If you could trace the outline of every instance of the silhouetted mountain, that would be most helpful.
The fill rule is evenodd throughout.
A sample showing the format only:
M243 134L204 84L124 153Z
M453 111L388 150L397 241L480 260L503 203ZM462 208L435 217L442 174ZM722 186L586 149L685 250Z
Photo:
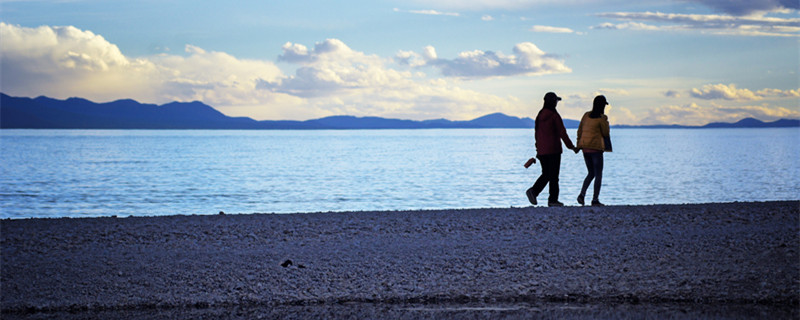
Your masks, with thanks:
M498 127L509 128L530 128L534 127L534 120L527 118L522 118L510 116L500 113L495 113L486 115L467 122L479 127L494 128Z
M371 117L335 116L303 121L259 121L246 117L230 117L201 102L173 102L159 106L154 104L143 104L133 100L127 99L104 103L97 103L79 98L60 100L44 97L32 98L13 97L0 93L0 128L57 128L84 129L420 129L443 128L534 128L534 120L530 118L520 118L498 113L489 114L469 121L453 121L445 119L439 119L419 121ZM735 123L713 123L700 127L671 125L643 126L615 126L621 127L656 128L710 128L733 127L800 127L800 120L783 119L773 122L765 123L756 119L748 118ZM567 128L578 128L579 121L564 118L564 123Z
M724 123L718 122L710 123L702 127L705 128L752 128L775 127L796 127L800 126L800 120L785 119L781 119L773 122L764 122L760 120L752 118L746 118L734 123Z
M529 118L519 118L496 113L468 121L454 121L442 119L419 121L381 118L375 117L334 116L304 121L259 121L246 117L229 117L209 106L198 101L185 103L175 102L162 105L144 104L128 99L104 103L96 103L80 98L70 98L63 101L42 96L34 99L17 97L0 94L0 128L64 128L87 129L411 129L434 128L533 128L533 120Z
M734 123L718 122L711 123L701 126L669 125L642 125L638 126L626 125L617 125L611 127L618 128L636 128L665 129L682 128L686 129L711 128L765 128L788 127L800 127L800 119L782 119L771 122L764 122L760 120L752 118L746 118Z

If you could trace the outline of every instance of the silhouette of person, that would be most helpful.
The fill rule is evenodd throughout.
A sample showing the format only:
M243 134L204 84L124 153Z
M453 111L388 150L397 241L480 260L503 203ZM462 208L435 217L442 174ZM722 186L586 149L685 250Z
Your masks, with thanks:
M534 185L525 192L531 204L536 205L537 201L536 198L543 190L545 186L549 184L549 193L548 206L563 206L563 203L558 201L559 191L558 183L562 150L561 141L563 141L569 149L573 149L577 152L565 129L562 118L556 110L556 107L561 98L552 92L545 93L543 107L539 112L535 120L535 144L537 152L537 157L540 161L542 169L542 173L536 181Z
M588 173L583 183L581 191L576 201L583 206L585 204L584 199L586 192L590 183L594 180L593 198L591 204L593 206L604 206L599 200L599 195L602 183L603 161L603 157L604 151L611 151L609 122L607 117L604 113L604 108L608 103L605 96L599 95L594 98L592 110L584 114L580 122L577 135L577 148L582 150Z

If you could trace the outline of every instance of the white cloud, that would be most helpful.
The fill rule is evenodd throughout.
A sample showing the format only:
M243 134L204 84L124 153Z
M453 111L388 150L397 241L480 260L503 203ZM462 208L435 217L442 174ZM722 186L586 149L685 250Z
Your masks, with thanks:
M124 56L116 46L106 41L103 37L88 31L83 31L73 27L52 27L24 28L0 22L0 38L2 42L0 58L0 71L4 80L2 91L9 92L41 94L33 88L45 88L50 92L56 92L69 95L72 90L84 90L94 95L113 94L126 91L125 87L138 89L146 85L141 78L134 75L152 75L158 73L157 67L149 61L141 59L130 59ZM135 76L127 79L124 74L129 72ZM73 94L83 93L79 91Z
M43 95L59 98L77 96L97 101L107 101L130 98L149 103L200 100L229 115L253 117L257 119L306 119L339 114L425 119L446 117L452 119L467 119L502 110L507 112L521 109L519 101L511 97L505 98L461 88L444 79L429 80L418 72L395 70L385 65L392 60L354 50L338 39L328 39L308 48L300 44L286 43L279 59L299 66L293 75L286 76L270 61L241 59L223 52L208 51L192 45L186 45L184 55L163 54L139 58L127 57L113 44L96 34L72 27L51 27L27 28L0 23L0 37L3 41L0 53L0 70L3 81L0 91L12 95L33 97ZM424 62L438 60L435 49L429 46L420 53L405 53L405 57L419 59Z
M569 28L559 27L548 26L538 25L533 25L529 30L533 32L554 33L575 33L575 31Z
M757 100L762 99L751 91L747 89L739 89L733 84L728 85L722 84L716 84L712 85L705 85L700 89L694 88L689 91L692 97L709 100L716 99L745 101L752 100Z
M733 15L741 16L762 14L768 12L781 12L788 9L796 10L800 8L800 3L796 0L741 0L737 1L725 0L690 0L688 1L700 3L720 11Z
M595 2L595 0L411 0L410 2L437 8L443 8L469 10L484 10L495 9L510 10L530 8L545 5L564 5L569 6L580 5Z
M552 55L546 53L530 42L523 42L514 46L512 55L506 55L500 52L484 51L478 50L461 52L456 58L452 59L437 58L437 54L432 46L426 47L424 52L415 56L416 65L427 65L439 68L444 76L468 79L473 79L527 75L539 75L559 73L568 73L572 70L566 66L563 61ZM406 60L400 59L401 62Z
M708 84L699 89L695 88L690 90L690 94L692 97L709 100L714 100L719 99L724 100L747 101L760 100L773 97L775 98L788 97L800 97L800 89L794 90L784 90L767 88L754 92L748 89L743 89L737 88L735 84L731 84L727 85L723 84Z
M314 45L313 50L301 45L289 43L283 46L284 53L278 59L302 65L294 74L273 82L262 81L258 88L262 90L287 94L304 98L309 107L323 115L348 114L360 116L375 115L415 119L425 119L445 117L453 119L467 119L502 109L511 110L518 108L518 103L513 100L459 88L443 79L428 81L420 75L387 67L388 60L354 50L338 39L328 39ZM399 50L394 59L398 64L415 67L425 65L432 61L438 61L435 49L428 45L420 53Z
M756 91L756 95L764 97L791 97L795 98L800 97L800 89L792 90L788 90L772 89L766 88L768 89L764 89Z
M768 105L754 106L724 106L713 104L710 106L701 106L694 103L680 106L674 105L664 106L649 110L644 116L634 121L641 124L674 124L697 125L704 125L711 122L734 122L746 118L755 118L764 121L774 121L783 118L800 118L800 111L796 110L792 110L782 107L773 107Z
M628 21L620 24L603 23L592 28L595 29L609 29L620 30L624 29L637 30L664 31L706 31L716 34L751 36L771 36L794 37L800 36L800 19L794 18L783 18L759 16L744 16L685 14L675 14L656 12L614 12L597 14L600 17ZM657 23L659 25L647 24L643 22Z
M490 15L483 15L481 18L482 21L492 21L495 19Z
M607 23L603 23L599 25L592 27L592 29L597 29L620 30L647 30L651 31L666 30L674 30L677 28L671 27L662 27L644 24L645 23L631 22L617 24Z
M45 95L58 98L77 96L97 101L106 101L128 98L150 103L199 100L221 108L225 113L225 107L238 106L262 106L257 109L250 109L251 115L257 116L268 114L276 110L262 107L278 102L288 105L296 104L298 99L279 94L254 94L256 83L260 81L273 81L281 75L280 70L271 62L241 59L219 52L210 52L194 46L186 46L186 56L164 54L140 58L133 58L123 55L117 47L99 35L70 26L29 28L0 23L0 37L3 43L0 53L0 71L3 81L1 90L8 94L27 96Z
M456 17L460 16L460 14L456 12L442 12L435 10L431 9L421 10L402 10L394 7L393 11L396 12L403 12L408 13L425 15L444 16L456 16Z

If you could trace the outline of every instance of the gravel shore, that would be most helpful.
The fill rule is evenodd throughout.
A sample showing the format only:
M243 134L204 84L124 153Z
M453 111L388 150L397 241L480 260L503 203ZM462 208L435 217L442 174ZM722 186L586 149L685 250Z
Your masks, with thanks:
M517 303L578 302L585 304L696 303L727 305L755 304L784 306L796 317L800 294L800 201L778 202L552 208L536 207L454 210L288 214L235 214L200 216L1 220L0 306L5 315L29 315L41 312L130 312L146 310L190 310L258 305L278 310L292 306L324 306L335 309L354 303L388 304L416 306L447 305L467 306L477 303L513 304Z

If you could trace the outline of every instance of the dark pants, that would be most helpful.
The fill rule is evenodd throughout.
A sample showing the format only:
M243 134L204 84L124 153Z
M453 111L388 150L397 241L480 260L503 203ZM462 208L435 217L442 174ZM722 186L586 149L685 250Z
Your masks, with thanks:
M540 155L536 157L541 161L542 173L533 186L528 190L532 190L533 194L538 196L543 190L545 186L549 183L549 195L548 202L558 202L559 188L558 184L560 168L561 154L554 154L552 155Z
M603 152L598 152L596 153L583 153L584 158L588 173L585 179L581 190L580 197L586 196L585 195L589 185L594 178L594 186L593 201L599 201L599 195L602 183L603 161Z

